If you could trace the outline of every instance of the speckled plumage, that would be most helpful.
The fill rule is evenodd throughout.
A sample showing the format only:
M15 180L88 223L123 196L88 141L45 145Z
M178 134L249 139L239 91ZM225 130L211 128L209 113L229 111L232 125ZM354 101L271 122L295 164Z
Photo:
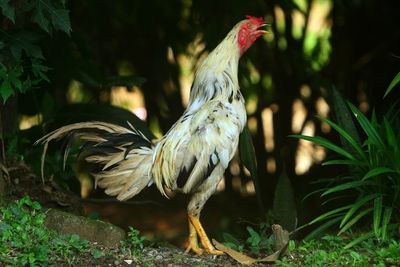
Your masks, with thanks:
M240 22L232 29L221 43L209 54L196 71L190 95L189 105L183 114L162 139L153 143L148 140L138 131L130 125L126 128L112 124L99 122L78 123L62 127L43 137L36 142L45 144L43 159L49 142L63 137L75 135L87 143L82 148L87 151L85 161L98 164L103 168L98 172L93 174L98 186L104 188L107 194L115 196L120 200L126 200L136 195L148 185L154 183L162 194L166 196L165 188L192 195L188 208L190 231L190 248L199 254L201 250L197 245L197 239L193 235L198 234L204 246L208 252L218 254L209 241L198 220L201 211L205 203L214 192L237 148L239 137L246 123L246 113L243 98L239 90L238 77L238 62L241 56L259 36L265 32L257 29L264 25L261 19L251 17ZM65 153L65 158L68 154L68 148Z

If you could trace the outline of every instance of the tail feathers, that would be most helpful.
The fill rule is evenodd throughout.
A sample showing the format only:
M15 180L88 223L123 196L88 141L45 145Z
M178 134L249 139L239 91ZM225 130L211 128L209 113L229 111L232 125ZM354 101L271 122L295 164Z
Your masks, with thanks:
M151 142L139 131L129 124L129 128L103 122L84 122L64 126L46 135L34 143L44 145L41 162L41 167L42 179L44 179L44 162L49 142L59 140L65 137L64 166L68 156L71 143L74 138L80 139L85 142L81 148L81 152L84 152L84 160L101 166L101 171L92 174L95 179L98 186L105 189L106 194L116 196L120 200L125 200L132 197L137 194L148 185L152 183L152 178L150 174L153 154L153 147Z

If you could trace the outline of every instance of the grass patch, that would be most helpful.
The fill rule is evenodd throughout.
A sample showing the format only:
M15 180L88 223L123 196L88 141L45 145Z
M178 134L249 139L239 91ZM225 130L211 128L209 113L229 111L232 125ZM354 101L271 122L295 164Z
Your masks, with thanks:
M400 266L400 243L395 240L391 240L384 243L378 243L372 239L372 238L361 242L350 249L346 249L345 246L349 241L339 236L333 235L327 235L319 239L315 239L308 241L302 241L296 245L290 246L292 257L286 257L277 262L276 266L347 266Z
M44 227L45 214L38 202L32 200L26 196L12 203L7 206L0 209L0 261L7 265L14 266L43 266L49 263L51 258L59 258L70 265L74 264L76 260L75 254L88 251L88 242L79 238L77 235L60 235Z

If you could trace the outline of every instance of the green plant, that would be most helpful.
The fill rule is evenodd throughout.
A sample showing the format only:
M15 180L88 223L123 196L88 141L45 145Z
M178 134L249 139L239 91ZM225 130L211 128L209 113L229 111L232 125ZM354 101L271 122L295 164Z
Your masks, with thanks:
M140 257L142 253L144 246L144 242L146 241L146 237L140 235L140 231L131 227L129 227L127 240L126 238L125 242L125 246L127 246L130 250L132 255L134 255L136 257Z
M60 255L62 259L68 263L69 265L73 265L74 264L76 260L75 253L78 253L86 251L88 247L88 243L86 240L82 240L79 236L75 234L70 234L72 235L63 235L59 237L52 239L49 245L50 245L52 252L54 252L58 255Z
M267 230L270 228L265 224L260 224L258 231L249 226L246 227L248 235L245 241L243 242L236 238L232 235L228 233L223 233L222 237L223 237L224 242L223 242L226 246L239 251L249 250L251 252L258 255L261 251L266 252L271 252L272 250L273 240L272 236L268 234Z
M292 135L292 137L300 138L322 146L335 152L339 155L339 159L328 160L322 165L342 165L348 167L349 172L330 179L324 179L327 185L313 194L322 192L321 196L329 199L323 203L328 203L340 198L344 204L337 208L332 209L313 220L308 225L324 222L321 226L312 232L309 238L313 237L335 224L339 224L339 235L351 229L362 220L368 220L368 215L372 215L372 227L367 234L361 236L347 245L349 247L372 236L381 241L387 240L391 229L395 228L396 218L400 209L400 135L398 110L394 106L379 121L374 112L370 120L352 104L347 103L355 119L366 136L364 143L360 144L346 131L339 125L330 120L320 117L318 118L332 127L350 145L351 150L339 146L324 138L299 135Z
M8 98L17 92L24 93L29 90L38 86L41 81L49 81L46 72L51 69L44 65L44 58L42 50L38 43L44 33L50 34L54 31L61 31L69 34L71 30L68 11L65 7L65 1L45 0L17 1L4 0L6 1L0 1L0 6L3 16L8 20L3 22L1 30L0 47L0 78L1 82L0 88L0 95L5 103ZM39 28L41 33L37 32Z
M45 218L45 214L38 202L31 200L27 195L19 200L12 203L7 206L0 209L0 262L6 264L6 266L41 266L46 265L54 259L59 259L71 265L77 260L76 253L86 252L88 248L88 242L79 238L77 235L60 235L47 229L44 225ZM94 254L95 259L99 254Z
M44 214L40 212L41 207L39 203L31 200L29 197L24 197L7 207L1 208L0 227L0 261L15 266L23 266L27 265L34 266L38 266L48 262L49 246L48 248L49 237L49 233L43 226L45 218Z
M397 266L400 262L400 255L398 252L400 248L399 242L392 240L385 245L381 244L382 245L376 244L372 238L361 242L357 245L350 249L344 247L348 241L339 236L326 235L321 238L308 241L304 240L298 244L296 248L291 251L294 258L286 257L283 258L276 263L276 266L361 266Z

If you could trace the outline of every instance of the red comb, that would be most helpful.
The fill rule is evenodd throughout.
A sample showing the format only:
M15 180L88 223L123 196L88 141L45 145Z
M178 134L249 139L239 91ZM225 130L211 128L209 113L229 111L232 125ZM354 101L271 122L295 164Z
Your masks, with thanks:
M264 19L261 17L257 18L257 17L247 15L246 18L247 19L251 22L249 23L260 24L264 23Z

